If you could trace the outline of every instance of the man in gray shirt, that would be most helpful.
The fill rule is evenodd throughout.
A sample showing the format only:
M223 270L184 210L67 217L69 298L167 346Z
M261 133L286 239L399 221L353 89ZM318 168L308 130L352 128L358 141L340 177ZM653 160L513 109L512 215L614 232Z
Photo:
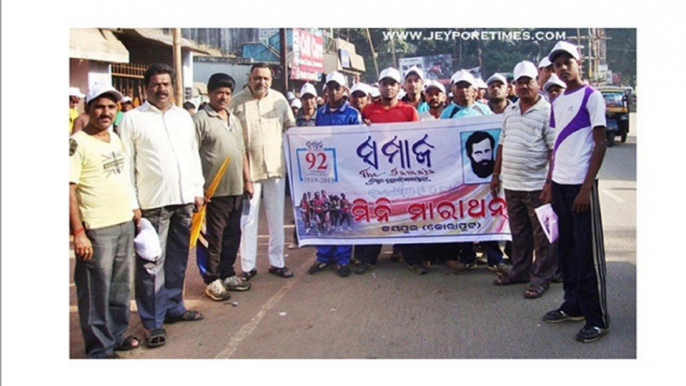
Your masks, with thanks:
M227 110L232 97L236 82L228 74L216 73L211 76L208 82L209 104L193 116L205 184L205 193L228 157L229 159L227 169L207 207L206 232L208 263L204 281L207 286L205 292L208 297L216 301L228 300L230 296L228 291L244 291L250 289L250 284L235 274L234 266L241 238L241 226L242 201L244 194L252 197L253 189L250 180L242 127L239 120Z

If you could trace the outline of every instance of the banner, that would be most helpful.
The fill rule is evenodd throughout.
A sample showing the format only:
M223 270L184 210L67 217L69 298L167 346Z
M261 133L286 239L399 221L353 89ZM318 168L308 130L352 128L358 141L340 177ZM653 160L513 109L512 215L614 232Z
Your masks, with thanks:
M453 67L452 56L445 54L420 57L411 57L399 59L399 66L401 73L404 77L409 69L414 66L416 66L424 71L426 79L439 81L441 80L448 81L454 72Z
M502 115L454 120L349 126L313 127L292 127L285 135L284 143L297 229L300 245L392 244L510 240L506 203L503 196L493 197L490 191L490 182L502 124Z
M300 29L293 29L292 34L292 51L291 74L291 79L319 81L321 75L324 71L324 60L323 56L324 52L323 48L324 42L323 37Z

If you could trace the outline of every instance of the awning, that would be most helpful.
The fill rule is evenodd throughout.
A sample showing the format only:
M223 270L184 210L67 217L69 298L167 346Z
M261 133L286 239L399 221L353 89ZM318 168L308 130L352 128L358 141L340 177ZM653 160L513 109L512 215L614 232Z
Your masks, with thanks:
M106 30L93 28L72 28L70 31L70 58L90 60L113 63L129 63L129 53L125 46L118 40L110 30Z
M128 36L153 43L159 44L172 47L173 45L173 36L164 33L161 29L143 28L137 29L123 29L119 31L120 34ZM181 37L181 47L183 50L187 50L207 55L216 54L215 52L211 52L207 49L202 49L190 40Z

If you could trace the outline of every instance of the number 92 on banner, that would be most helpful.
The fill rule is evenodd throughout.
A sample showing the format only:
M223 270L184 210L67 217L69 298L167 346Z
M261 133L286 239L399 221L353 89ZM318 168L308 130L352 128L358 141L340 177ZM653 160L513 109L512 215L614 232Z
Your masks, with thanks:
M310 183L333 183L338 182L338 174L336 152L335 148L328 148L314 150L305 148L296 149L298 177L301 182Z

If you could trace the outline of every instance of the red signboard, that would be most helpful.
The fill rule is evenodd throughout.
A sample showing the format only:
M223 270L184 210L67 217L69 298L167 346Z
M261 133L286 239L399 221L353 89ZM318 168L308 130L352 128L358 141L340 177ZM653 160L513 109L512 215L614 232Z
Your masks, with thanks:
M324 41L323 37L304 30L297 29L293 29L293 36L291 71L291 79L319 81L320 76L324 71L323 49Z

